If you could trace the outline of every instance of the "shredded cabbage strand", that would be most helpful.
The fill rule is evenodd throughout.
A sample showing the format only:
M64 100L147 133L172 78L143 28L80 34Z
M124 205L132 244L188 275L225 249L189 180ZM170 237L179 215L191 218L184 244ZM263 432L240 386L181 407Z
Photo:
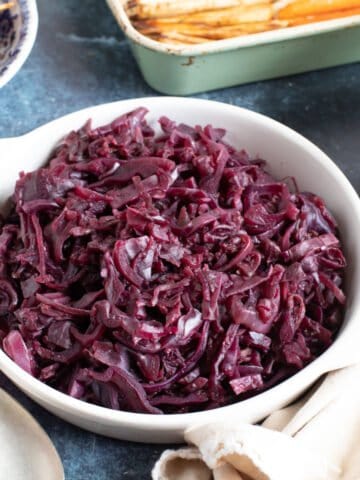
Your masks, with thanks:
M26 371L55 388L76 398L111 408L144 413L179 413L213 408L246 398L273 386L305 366L329 347L341 325L345 296L341 288L346 261L341 249L336 223L321 198L309 192L298 192L294 179L276 180L265 170L265 161L250 159L247 153L226 144L224 129L177 124L165 117L158 119L162 132L157 135L145 119L146 109L140 108L94 130L89 122L77 132L72 132L58 145L46 166L30 173L21 173L14 192L12 211L2 223L0 238L0 340L5 352Z

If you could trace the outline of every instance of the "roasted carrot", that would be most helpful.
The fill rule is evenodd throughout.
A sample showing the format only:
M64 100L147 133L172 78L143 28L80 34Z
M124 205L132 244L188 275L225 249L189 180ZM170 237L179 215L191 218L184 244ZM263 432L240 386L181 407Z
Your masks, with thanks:
M129 0L128 5L133 8L138 7L144 8L139 12L152 11L153 15L143 19L138 15L132 19L133 24L141 33L159 41L180 44L193 44L263 32L270 30L318 22L360 14L360 0L293 0L284 5L284 0L171 0Z
M349 9L354 9L360 7L360 0L296 0L279 9L277 17L280 19L290 19L296 17L301 17L314 16L320 14L324 14Z
M182 0L128 0L125 5L125 9L130 17L135 17L139 19L150 18L148 17L156 18L176 15L191 14L207 10L228 8L230 7L247 5L251 4L264 3L265 0ZM269 4L272 0L266 0Z
M233 25L226 26L220 29L212 28L208 28L208 26L200 24L188 24L182 23L180 28L171 23L167 25L162 24L161 28L155 25L145 25L139 30L145 35L151 35L162 34L167 35L176 32L185 35L201 37L212 39L221 39L234 37L245 34L257 33L288 26L288 22L284 21L272 21L270 22L254 22L240 23Z
M360 15L360 8L354 8L356 9L351 9L339 11L335 11L330 13L325 14L313 15L305 17L297 17L288 21L289 26L297 26L305 24L320 22L334 19L347 17L349 16Z
M184 20L194 23L200 22L217 25L225 25L234 23L253 22L255 21L262 22L270 21L273 15L273 9L271 5L264 2L260 4L241 6L216 10L210 10L205 12L197 13L185 17Z
M280 25L275 21L271 22L256 22L240 24L232 27L226 27L220 31L215 29L213 30L204 30L203 33L205 35L210 39L214 40L218 40L230 38L257 33L264 32L276 29L287 26L287 22L284 22Z
M197 44L206 42L211 41L207 38L199 37L193 37L189 35L185 35L178 32L169 32L165 34L155 35L152 38L164 43L173 43L175 42L176 44L181 43L182 45L191 44Z
M217 11L213 10L192 15L156 18L151 18L143 20L134 20L133 23L137 28L141 28L143 26L157 26L158 28L162 28L162 26L175 25L181 29L183 24L192 24L216 27L222 27L230 25L236 25L251 22L268 22L272 20L273 12L270 6L263 4L263 5L239 7L228 9L224 9Z

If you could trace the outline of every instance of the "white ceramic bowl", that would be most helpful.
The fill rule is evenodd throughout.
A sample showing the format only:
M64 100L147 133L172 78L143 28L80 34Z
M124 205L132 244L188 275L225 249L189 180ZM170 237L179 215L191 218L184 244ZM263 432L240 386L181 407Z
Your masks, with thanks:
M59 392L35 379L20 368L0 350L0 369L20 388L42 406L64 419L91 431L122 439L149 442L170 442L182 440L184 429L198 423L230 418L234 421L255 422L293 400L325 372L343 366L357 359L360 339L360 297L356 294L360 284L360 243L357 236L360 231L360 199L346 178L330 159L314 145L297 133L277 122L259 114L233 106L209 101L186 98L163 97L128 100L91 108L77 112L50 123L22 137L0 141L0 157L7 161L0 163L1 182L0 189L0 205L4 203L13 190L19 170L29 171L37 168L45 163L53 147L68 131L81 127L88 118L93 118L95 125L101 125L138 106L146 106L149 110L148 119L153 125L161 115L166 115L175 120L192 124L209 124L226 128L229 142L239 147L246 148L252 156L260 156L268 161L269 170L279 179L293 174L296 178L300 189L316 192L324 198L338 221L349 265L347 272L347 291L348 299L344 324L334 344L321 356L297 374L275 387L250 399L228 406L209 411L186 414L160 415L138 414L112 410L82 402Z
M19 70L29 55L34 44L38 27L38 14L35 0L16 0L13 7L7 10L0 12L0 88L6 84Z

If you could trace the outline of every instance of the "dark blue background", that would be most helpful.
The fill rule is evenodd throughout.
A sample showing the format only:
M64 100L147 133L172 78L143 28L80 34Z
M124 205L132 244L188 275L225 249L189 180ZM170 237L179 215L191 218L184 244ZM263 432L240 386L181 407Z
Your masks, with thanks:
M127 43L103 0L38 0L40 24L37 40L31 55L20 73L0 91L0 137L20 135L40 125L65 114L88 106L133 97L151 96L157 94L144 83L132 57ZM356 64L287 78L202 94L197 97L223 101L261 112L283 122L308 137L333 158L345 173L360 192L360 64ZM68 480L112 480L149 478L151 467L164 447L126 443L105 438L86 432L67 424L48 413L28 399L1 376L0 385L13 394L38 420L53 440L61 456Z

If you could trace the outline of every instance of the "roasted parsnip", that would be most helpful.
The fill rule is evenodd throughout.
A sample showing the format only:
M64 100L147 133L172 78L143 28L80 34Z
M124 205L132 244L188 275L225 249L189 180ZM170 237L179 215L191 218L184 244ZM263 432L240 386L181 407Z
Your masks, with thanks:
M176 44L193 44L224 39L272 30L311 23L360 14L360 0L180 0L128 0L127 5L129 16L135 28L141 33L161 42Z
M8 2L0 4L0 12L11 8L14 6L14 2Z

